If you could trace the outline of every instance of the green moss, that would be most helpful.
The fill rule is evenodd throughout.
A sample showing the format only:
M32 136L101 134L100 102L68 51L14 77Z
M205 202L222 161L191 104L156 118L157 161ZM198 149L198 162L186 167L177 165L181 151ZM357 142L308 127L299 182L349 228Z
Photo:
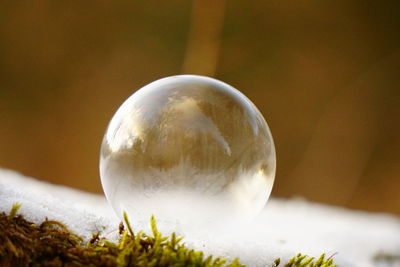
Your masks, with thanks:
M323 254L317 259L308 256L306 255L298 254L290 260L285 264L282 266L287 267L336 267L338 266L333 264L333 259L334 258L330 257L326 259L325 254ZM276 259L274 263L276 265L272 266L274 267L280 266L280 259Z
M232 262L223 259L210 256L206 257L202 252L188 248L181 242L182 238L173 233L168 237L164 236L158 231L155 218L151 218L151 225L152 235L148 235L140 231L134 232L125 213L124 217L126 228L121 223L119 228L120 238L118 244L99 237L99 233L94 234L90 241L85 243L81 237L69 231L65 225L59 222L46 219L42 224L36 225L25 220L22 216L17 214L20 205L16 204L11 210L8 216L4 213L0 213L0 266L130 266L198 266L211 267L227 266L231 267L242 266L237 258ZM333 267L332 259L325 259L325 254L315 260L304 255L298 254L287 263L281 266L290 267ZM278 258L274 264L281 267L280 262Z

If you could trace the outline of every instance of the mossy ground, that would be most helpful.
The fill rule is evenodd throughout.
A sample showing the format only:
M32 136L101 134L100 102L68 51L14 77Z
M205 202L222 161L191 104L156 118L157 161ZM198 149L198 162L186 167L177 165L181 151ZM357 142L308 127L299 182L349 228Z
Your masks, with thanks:
M151 218L152 235L148 235L140 231L136 232L133 231L126 216L125 220L126 228L121 224L119 230L120 238L118 243L114 243L102 238L96 233L89 242L84 242L82 238L68 230L66 226L59 222L46 219L42 224L36 225L24 219L22 215L17 215L19 205L14 205L9 214L0 213L0 266L134 266L202 266L211 267L227 266L232 267L243 266L237 259L230 263L223 259L210 256L206 257L202 252L187 248L181 241L182 237L177 237L174 233L167 237L162 236L157 229L155 219ZM283 265L278 258L271 266L298 267L334 267L332 258L325 259L325 254L318 259L311 258L304 255L299 254Z

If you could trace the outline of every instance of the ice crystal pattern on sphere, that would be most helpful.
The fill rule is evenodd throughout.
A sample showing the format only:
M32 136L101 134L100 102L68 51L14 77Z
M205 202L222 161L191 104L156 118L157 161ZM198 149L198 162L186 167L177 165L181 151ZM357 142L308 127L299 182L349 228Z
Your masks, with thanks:
M110 122L101 146L100 169L101 180L107 199L121 218L124 211L134 220L148 220L152 214L157 218L188 223L200 222L211 223L231 218L251 218L262 209L269 197L275 176L275 150L273 140L267 124L262 115L251 101L236 89L227 84L212 78L192 75L180 75L160 79L143 87L127 99L117 111Z

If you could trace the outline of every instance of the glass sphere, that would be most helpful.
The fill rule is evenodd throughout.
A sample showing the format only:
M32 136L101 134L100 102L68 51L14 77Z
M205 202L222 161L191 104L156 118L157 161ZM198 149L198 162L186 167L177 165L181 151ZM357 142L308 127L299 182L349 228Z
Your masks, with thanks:
M126 212L132 221L148 221L152 214L158 219L192 224L201 223L213 223L227 219L251 218L261 211L269 197L275 176L276 162L274 143L268 126L260 112L250 100L232 86L212 78L193 75L179 75L161 79L146 85L128 98L117 111L110 122L102 143L100 161L100 174L104 191L109 202L120 217Z

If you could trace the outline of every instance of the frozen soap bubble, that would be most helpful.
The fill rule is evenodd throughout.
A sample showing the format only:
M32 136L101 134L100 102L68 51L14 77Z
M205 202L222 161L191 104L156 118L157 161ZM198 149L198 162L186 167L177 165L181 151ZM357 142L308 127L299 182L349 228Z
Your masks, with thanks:
M269 197L274 181L276 161L274 143L266 122L260 112L250 100L237 90L226 83L207 77L191 75L180 75L160 79L145 86L128 98L117 111L110 122L102 143L100 161L100 174L104 191L109 202L120 218L125 210L132 221L148 221L152 214L158 219L185 224L210 223L251 218L261 211Z

